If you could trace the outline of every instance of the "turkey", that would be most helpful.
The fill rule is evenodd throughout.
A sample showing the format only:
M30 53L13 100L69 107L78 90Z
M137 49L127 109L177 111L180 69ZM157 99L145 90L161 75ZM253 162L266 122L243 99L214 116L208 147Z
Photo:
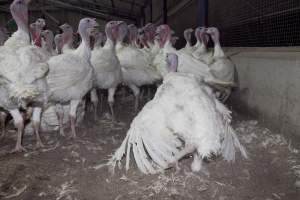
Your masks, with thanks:
M90 61L91 56L90 41L90 37L96 26L98 26L97 22L93 19L89 18L85 18L80 20L78 28L78 31L82 39L80 46L76 50L67 52L63 54L50 58L48 62L49 66L49 73L47 77L47 82L49 90L48 93L48 101L56 105L57 111L59 118L59 122L60 134L64 136L63 121L64 113L62 108L62 104L70 104L69 118L70 117L72 137L76 139L76 129L75 131L76 115L77 109L83 98L93 87L94 75L94 71Z
M74 39L73 41L74 32L72 26L66 23L64 24L59 27L62 30L63 34L62 32L64 43L64 45L62 51L64 53L66 53L74 50L73 43Z
M156 26L154 24L150 23L149 23L143 28L146 38L147 42L147 46L149 46L150 52L151 57L152 55L152 59L159 53L160 49L159 44L157 40L155 40L156 30Z
M54 38L55 48L56 54L60 54L62 53L62 49L64 44L63 35L61 34L57 34Z
M54 35L52 31L50 30L45 30L41 32L41 39L42 37L41 43L42 49L49 54L49 57L57 55L57 54L54 49Z
M206 32L206 28L202 27L198 27L195 31L195 35L197 40L197 44L195 46L194 51L192 54L195 58L209 65L212 63L213 57L212 53L207 51L207 45L209 41L209 36Z
M171 41L172 47L176 48L175 47L175 46L177 42L179 39L179 37L177 36L172 36Z
M206 29L206 33L209 34L214 44L214 50L211 63L209 65L212 76L206 79L206 83L207 82L214 88L218 91L218 95L220 100L224 102L225 101L227 100L231 93L232 88L236 86L235 73L235 66L233 62L226 56L221 47L220 42L220 34L217 28L213 27Z
M171 31L168 25L160 25L157 29L157 36L156 36L159 42L160 47L160 51L156 56L153 62L153 64L162 75L163 77L167 72L165 67L165 58L167 53L175 53L178 55L179 59L178 71L181 72L193 74L200 78L206 77L210 77L211 75L208 65L198 60L191 55L181 51L177 51L176 49L172 47L170 40L171 40Z
M186 43L185 47L180 50L181 51L182 51L188 54L192 54L194 50L193 46L192 45L192 34L194 30L190 28L191 29L186 29L184 32L184 37L186 41Z
M136 44L137 34L137 30L136 26L132 24L128 26L129 34L129 45L124 47L120 50L117 53L122 68L123 82L126 85L133 91L135 98L135 105L134 107L136 112L138 110L140 91L140 86L144 85L148 85L152 84L161 79L160 74L150 65L152 64L147 55L137 48ZM120 40L122 42L127 32L127 27L125 23L124 26L121 26L119 36L121 37Z
M95 77L94 88L91 93L91 101L93 102L95 110L95 118L96 116L98 100L97 89L108 89L108 101L113 121L115 121L115 117L113 108L115 91L116 91L117 87L122 81L122 75L120 63L118 58L116 54L116 41L118 37L119 26L123 26L124 22L116 21L112 21L106 24L105 30L107 38L106 42L103 48L97 48L92 51L91 62L95 70Z
M41 18L37 19L34 23L30 24L29 28L30 30L30 34L32 41L32 45L36 45L36 46L40 47L42 46L41 35L42 31L46 24L45 20Z
M0 47L0 106L9 112L13 116L14 123L18 130L15 151L21 151L25 150L22 145L22 137L24 126L23 118L19 110L20 106L26 109L28 104L40 96L40 82L42 82L48 71L48 65L44 62L48 59L39 47L30 44L30 40L28 26L28 6L29 0L14 0L10 7L11 13L19 29L5 42L4 46ZM37 145L41 144L39 136L37 134ZM39 23L43 23L39 19Z
M142 173L148 174L152 174L160 172L177 164L180 159L185 155L193 153L194 160L191 166L193 171L199 171L201 168L202 159L209 157L213 154L221 154L226 161L234 161L236 149L240 151L243 157L248 158L244 148L240 143L236 134L230 125L231 119L231 112L221 103L217 100L208 87L201 83L199 79L190 74L180 73L176 73L177 65L177 56L174 54L167 54L167 61L169 73L164 77L163 84L159 87L155 95L154 99L147 103L133 121L122 144L109 161L108 166L114 171L115 166L120 163L124 155L126 155L126 171L130 165L131 150L137 166Z
M59 124L60 126L59 120L57 114L57 110L55 105L45 105L44 107L43 105L43 110L40 121L40 125L39 126L41 131L46 132L59 130ZM41 33L42 39L42 48L49 53L49 57L57 55L53 48L53 35L51 31L47 30L46 30ZM59 112L63 117L62 122L63 128L67 127L70 123L70 118L68 114L70 110L70 105L62 105L60 108ZM83 119L85 112L85 102L84 100L80 106L79 104L76 114L76 123L79 124ZM58 52L61 52L61 50L63 46L63 38L61 34L59 34L55 37L55 41ZM34 125L32 123L28 125L27 124L25 131L26 132L32 132L35 130L32 130L30 125Z

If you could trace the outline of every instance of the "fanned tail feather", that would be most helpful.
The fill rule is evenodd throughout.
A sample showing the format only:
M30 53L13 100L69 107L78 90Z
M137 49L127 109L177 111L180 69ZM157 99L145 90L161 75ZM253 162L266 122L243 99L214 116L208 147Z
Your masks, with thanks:
M30 100L38 96L39 95L39 91L38 90L35 86L30 84L16 83L11 83L13 84L9 84L9 97L12 101L19 102L19 103L23 101Z
M237 148L241 153L243 157L247 159L248 158L247 153L245 149L241 143L240 143L238 138L235 132L231 126L230 124L232 119L231 115L231 111L223 104L216 99L216 107L217 109L221 114L223 118L225 124L224 139L222 143L222 149L221 149L224 159L228 161L235 161L235 153Z
M114 173L114 170L116 166L119 162L121 162L122 159L126 152L126 146L130 144L128 144L129 134L127 134L127 135L123 141L121 145L116 151L114 154L109 160L107 164L110 168L109 168L112 173Z
M241 153L243 157L247 159L248 157L247 153L245 149L241 143L239 142L238 138L233 129L229 124L228 126L227 124L225 133L221 151L223 156L226 161L235 161L235 152L237 148Z
M136 162L137 166L142 173L149 174L154 174L159 172L169 167L170 164L176 162L176 159L175 155L177 155L179 151L174 144L174 147L165 142L160 138L155 138L154 140L154 135L144 129L141 133L136 126L132 126L129 131L126 137L120 147L109 161L108 164L111 168L113 173L116 165L121 162L121 160L126 153L126 162L125 167L127 171L130 166L130 155L132 150L135 162Z

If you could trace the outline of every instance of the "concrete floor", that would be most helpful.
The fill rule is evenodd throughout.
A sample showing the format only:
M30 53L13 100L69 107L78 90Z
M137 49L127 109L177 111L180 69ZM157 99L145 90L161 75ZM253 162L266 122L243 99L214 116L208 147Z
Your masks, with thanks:
M233 123L241 141L246 147L249 153L250 159L246 161L238 155L235 163L228 163L219 158L205 164L205 169L199 173L192 173L190 169L191 158L187 157L180 162L181 171L173 169L167 170L164 174L148 176L141 174L134 165L127 173L123 170L117 170L113 176L109 173L107 167L102 165L120 144L125 136L127 130L133 117L133 103L130 99L121 103L116 103L116 112L120 123L113 126L105 116L98 121L86 120L78 130L79 139L74 140L58 137L58 133L43 133L42 137L46 144L46 148L35 151L32 145L35 141L33 136L25 136L24 144L29 151L23 154L12 154L6 153L13 148L15 140L15 132L11 130L0 144L0 199L23 200L96 200L100 199L111 200L134 199L205 199L228 200L291 200L300 199L300 151L292 147L286 139L259 125L257 121L245 118L235 113Z

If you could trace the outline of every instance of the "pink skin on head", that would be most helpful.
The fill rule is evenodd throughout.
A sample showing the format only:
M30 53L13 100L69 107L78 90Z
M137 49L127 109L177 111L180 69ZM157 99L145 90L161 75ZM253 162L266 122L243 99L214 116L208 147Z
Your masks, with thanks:
M207 29L206 32L206 33L210 35L215 45L219 45L220 43L220 33L218 29L214 27L211 27Z
M166 59L167 64L168 68L170 71L171 72L176 72L178 67L178 56L174 53L168 53Z
M158 34L159 43L161 48L163 48L167 41L170 41L171 37L171 30L169 26L167 25L160 25L157 29L156 33Z
M94 18L84 18L80 20L78 28L78 33L80 34L82 41L82 45L85 45L89 47L90 49L90 38L94 32L96 27L98 26L98 24Z
M201 31L200 32L200 38L202 43L203 43L206 47L209 41L209 35L207 34L205 29Z
M111 40L114 44L118 38L118 22L116 21L111 21L107 23L105 28L105 32L107 37L107 39Z
M74 32L72 26L66 23L58 27L63 31L63 35L62 35L64 39L64 41L67 45L67 43L71 43L73 42L73 38Z
M119 21L118 24L119 25L116 25L117 32L115 34L118 41L123 42L126 36L127 35L129 30L128 31L128 27L126 23L124 22ZM113 30L114 32L114 27Z
M46 24L44 19L40 19L42 18L38 19L37 19L35 23L36 31L34 35L33 42L34 40L34 45L41 47L41 33Z
M146 39L152 43L154 43L156 32L156 26L154 24L150 23L149 23L142 29L144 29L146 37L148 38Z
M28 18L28 5L30 1L28 0L14 0L12 4L10 6L11 13L16 22L18 26L18 28L25 29L27 30Z

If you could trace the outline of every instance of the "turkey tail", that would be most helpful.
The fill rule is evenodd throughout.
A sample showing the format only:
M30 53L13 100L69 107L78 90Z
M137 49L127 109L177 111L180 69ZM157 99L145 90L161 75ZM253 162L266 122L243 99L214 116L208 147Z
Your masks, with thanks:
M149 161L148 156L144 148L143 142L141 137L140 136L134 129L135 128L131 128L128 132L126 137L119 148L118 148L113 156L109 161L107 165L110 167L110 170L113 174L117 163L120 167L122 158L126 155L126 170L128 170L130 165L130 159L131 149L133 152L134 158L138 167L142 172L146 174L151 173L151 174L156 172L156 171L153 166L153 165L154 164Z
M34 86L30 84L16 83L11 83L13 84L9 84L9 96L12 101L20 102L20 100L30 100L34 98L39 95L39 93L38 89Z
M238 138L232 127L227 123L226 122L224 139L222 143L222 150L221 148L222 154L223 156L226 161L235 161L235 152L237 148L241 153L243 157L247 159L248 157L247 153L245 149L241 143L240 143Z
M116 165L121 162L122 158L126 153L126 170L128 170L130 166L130 160L131 152L133 152L134 159L140 171L145 174L154 174L159 172L169 167L169 164L176 162L175 156L178 152L178 150L174 144L169 140L170 144L165 142L160 138L155 137L155 134L148 133L148 130L138 130L138 127L132 126L128 132L126 137L121 145L117 150L113 156L108 163L112 172L113 172Z
M238 138L235 132L231 126L230 124L231 122L231 111L223 104L216 99L216 107L217 109L221 114L223 118L225 124L224 139L222 143L222 149L221 147L222 154L225 160L230 161L235 161L235 152L237 148L241 153L244 158L248 158L247 153L245 149L241 143L240 143Z
M120 147L117 149L115 153L108 162L107 164L110 168L110 170L113 174L114 172L114 168L115 170L116 165L120 163L123 157L126 153L126 146L128 145L128 141L129 135L128 133L127 135L123 141Z

